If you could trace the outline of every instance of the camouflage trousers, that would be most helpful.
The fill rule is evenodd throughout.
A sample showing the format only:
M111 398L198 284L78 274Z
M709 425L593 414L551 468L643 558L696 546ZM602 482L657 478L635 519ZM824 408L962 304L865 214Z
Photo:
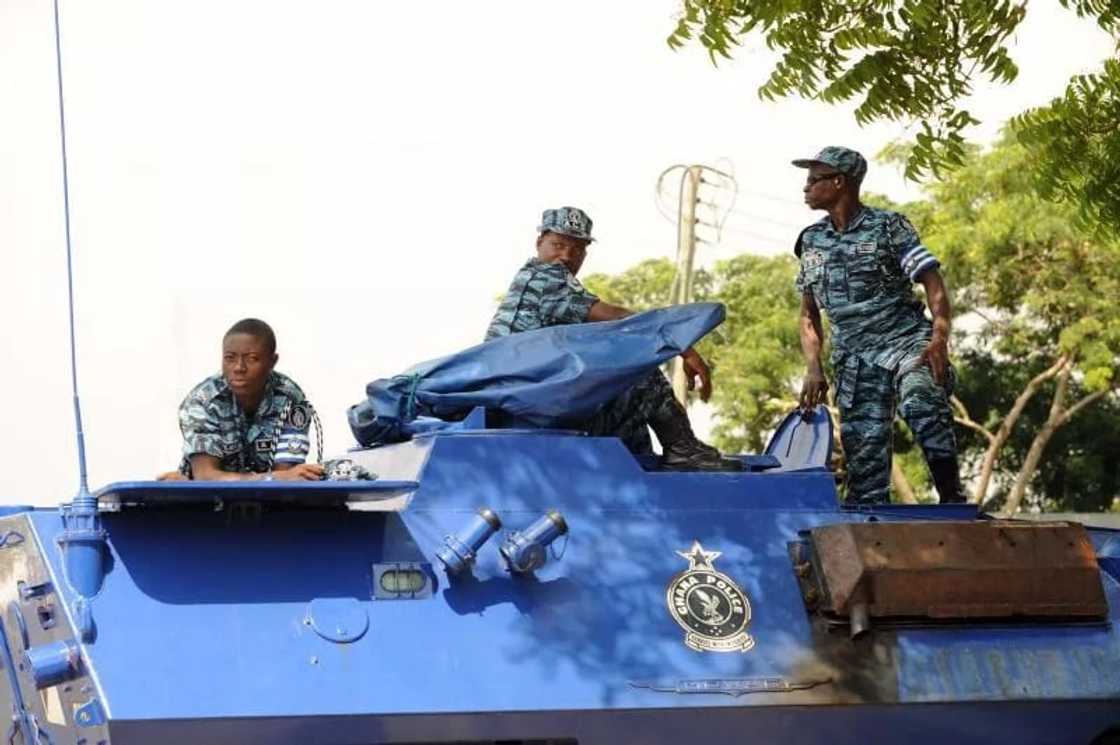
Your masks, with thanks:
M946 386L937 385L927 365L902 364L896 372L863 362L853 355L838 363L837 402L840 410L841 436L847 467L847 502L864 503L888 503L890 490L893 422L897 411L910 428L928 463L938 460L956 457L957 449L949 400L955 380L955 372L950 365Z
M651 422L665 421L678 413L679 403L675 400L671 386L660 370L654 371L610 402L584 425L583 429L593 436L618 436L633 454L648 454L653 452L649 429Z

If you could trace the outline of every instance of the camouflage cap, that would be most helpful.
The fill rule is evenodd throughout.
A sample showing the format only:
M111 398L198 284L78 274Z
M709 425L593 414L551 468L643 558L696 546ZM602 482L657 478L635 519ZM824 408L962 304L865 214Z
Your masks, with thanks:
M574 207L567 206L556 209L548 209L543 212L541 223L537 229L539 233L550 232L565 235L590 242L595 240L591 235L592 221L584 211Z
M815 164L820 164L830 166L853 180L857 184L861 182L867 171L867 163L864 157L857 151L841 146L829 146L824 148L813 158L793 160L792 164L797 167L808 168Z

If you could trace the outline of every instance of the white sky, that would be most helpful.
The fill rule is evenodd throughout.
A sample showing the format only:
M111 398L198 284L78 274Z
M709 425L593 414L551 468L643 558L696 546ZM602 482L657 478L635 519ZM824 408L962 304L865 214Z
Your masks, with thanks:
M828 144L848 144L870 156L905 130L900 126L857 127L847 110L798 101L761 103L754 92L771 67L768 53L749 50L715 70L699 50L672 53L663 40L674 24L675 1L609 2L602 0L393 3L383 2L62 0L62 15L80 380L91 484L145 478L177 464L180 443L175 409L187 389L219 366L220 335L238 317L264 317L279 333L280 369L298 380L324 417L328 453L351 446L344 409L362 398L365 382L480 341L498 294L531 251L540 210L567 203L583 207L593 216L597 238L583 272L617 272L647 257L674 255L676 231L655 206L654 183L661 170L680 161L733 167L743 190L720 245L704 247L703 262L747 251L782 252L812 216L800 202L803 173L787 164ZM52 13L49 0L2 0L0 14L0 241L3 259L0 389L4 391L0 502L50 504L72 497L77 485L66 324L66 286ZM1053 4L1038 3L1018 37L1014 55L1023 70L1016 85L978 93L972 110L986 120L976 136L988 139L1006 117L1059 94L1072 73L1091 70L1112 50L1107 36ZM901 198L916 195L890 168L873 166L865 188Z

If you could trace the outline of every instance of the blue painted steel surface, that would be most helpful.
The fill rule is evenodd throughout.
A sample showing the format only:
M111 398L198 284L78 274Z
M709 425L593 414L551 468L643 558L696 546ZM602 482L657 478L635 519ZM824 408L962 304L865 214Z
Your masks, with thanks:
M823 405L815 408L807 418L798 409L787 415L777 428L766 449L766 454L775 457L787 468L827 467L832 456L833 442L830 415Z
M615 439L538 432L532 436L491 430L487 436L434 435L431 439L352 453L350 457L413 491L406 509L394 511L356 511L281 500L261 511L216 511L161 496L150 484L115 486L103 494L144 496L100 517L108 540L104 583L88 604L97 634L77 643L87 678L39 693L28 683L15 684L34 716L19 726L47 728L56 744L78 742L78 710L102 714L87 726L111 744L210 742L421 743L569 738L583 745L610 743L737 743L988 742L992 737L1030 743L1085 743L1120 720L1120 582L1101 572L1111 613L1098 624L957 625L941 628L883 627L852 643L843 629L831 632L805 610L787 548L811 527L847 521L969 518L975 508L923 506L846 510L837 506L832 473L817 467L734 473L649 472ZM33 646L76 638L71 602L78 597L64 577L57 540L64 530L56 510L0 517L0 533L13 529L29 539L0 553L9 600L21 606ZM712 566L739 586L750 604L752 649L733 653L698 652L684 645L685 632L670 614L665 591L674 577L690 568L686 555L696 542L715 556ZM510 575L493 540L482 545L470 570L450 577L436 558L445 538L463 529L483 506L501 516L503 537L526 529L550 509L561 511L569 528L566 550L531 576ZM430 594L375 600L375 576L393 565L436 568ZM35 609L51 602L62 616L55 629L42 629ZM25 646L9 613L3 640L18 658ZM226 493L212 484L190 484L195 492ZM19 581L46 591L20 597ZM49 696L61 697L51 720Z
M411 480L377 480L373 481L250 481L238 482L172 481L134 481L113 483L95 492L100 501L162 505L220 500L224 502L248 501L264 503L305 503L311 505L327 503L337 499L350 502L386 499L410 493L419 485Z

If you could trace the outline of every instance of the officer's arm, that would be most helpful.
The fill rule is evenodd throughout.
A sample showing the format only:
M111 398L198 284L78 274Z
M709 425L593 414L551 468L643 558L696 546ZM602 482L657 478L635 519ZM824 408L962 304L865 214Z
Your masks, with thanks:
M221 469L220 464L220 459L212 455L201 453L197 453L190 456L191 472L195 480L218 481L237 481L260 480L264 479L264 474L228 472Z
M808 292L803 292L799 322L799 332L802 350L807 364L807 370L799 401L803 416L810 416L818 404L826 402L828 386L821 364L820 355L823 339L823 331L819 309L812 294Z
M710 368L700 355L690 347L681 353L689 389L694 390L698 384L701 398L705 402L709 399L712 389ZM633 315L633 311L598 300L591 306L587 320L595 322L621 319Z
M616 320L628 317L634 313L625 308L607 303L600 300L592 304L586 320L594 322Z
M951 312L948 294L943 278L937 269L929 269L919 275L918 279L925 289L928 306L933 317L933 330L930 342L922 356L929 365L935 381L940 384L945 381L948 367L948 343L951 319Z
M799 324L800 342L804 358L810 371L822 372L820 356L823 343L823 330L820 312L813 295L806 291L801 297L801 306Z
M922 273L918 278L925 289L928 306L933 317L933 336L947 342L949 336L951 321L951 311L947 288L942 277L937 269L931 269Z
M194 480L215 481L254 481L267 480L268 474L228 472L221 469L219 458L203 453L197 453L190 456L191 469ZM276 478L282 480L318 480L322 478L323 472L322 466L318 464L288 464L277 463L274 467Z

